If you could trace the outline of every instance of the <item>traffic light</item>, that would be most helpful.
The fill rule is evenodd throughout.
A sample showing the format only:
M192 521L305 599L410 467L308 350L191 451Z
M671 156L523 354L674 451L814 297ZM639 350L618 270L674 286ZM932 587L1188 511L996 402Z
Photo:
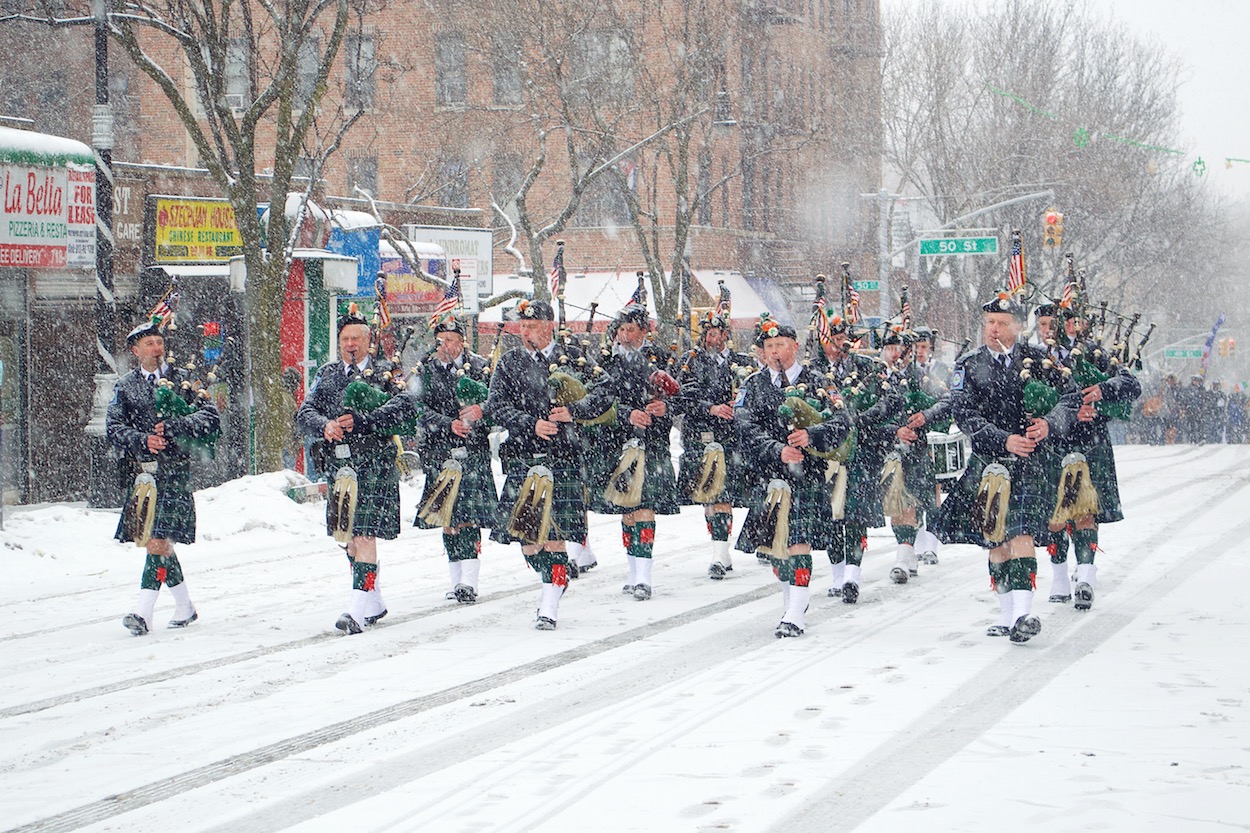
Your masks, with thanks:
M1056 249L1062 245L1063 221L1063 214L1052 209L1045 211L1043 219L1043 248Z

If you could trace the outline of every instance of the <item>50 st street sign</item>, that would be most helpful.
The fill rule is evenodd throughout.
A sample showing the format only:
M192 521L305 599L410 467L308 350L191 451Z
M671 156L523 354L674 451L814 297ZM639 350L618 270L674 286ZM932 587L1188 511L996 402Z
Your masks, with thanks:
M959 255L990 255L997 254L998 248L998 240L996 236L982 236L978 237L939 238L921 239L919 253L922 256Z

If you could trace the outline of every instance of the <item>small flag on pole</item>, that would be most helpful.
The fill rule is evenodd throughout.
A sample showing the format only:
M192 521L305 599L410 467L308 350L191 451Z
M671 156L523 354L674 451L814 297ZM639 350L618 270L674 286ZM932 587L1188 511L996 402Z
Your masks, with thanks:
M460 306L460 291L459 270L454 270L452 279L445 291L444 296L437 305L430 319L430 327L435 326L443 315L453 312Z
M1021 235L1019 230L1013 229L1012 234L1012 246L1009 264L1008 291L1014 295L1023 290L1027 280L1023 253Z

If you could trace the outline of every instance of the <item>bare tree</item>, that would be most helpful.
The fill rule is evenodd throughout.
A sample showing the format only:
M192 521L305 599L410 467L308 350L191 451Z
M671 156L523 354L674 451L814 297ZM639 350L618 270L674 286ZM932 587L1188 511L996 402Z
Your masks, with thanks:
M888 18L883 66L887 163L897 176L897 189L920 195L941 223L1027 192L1054 191L1053 206L1065 214L1063 250L1043 254L1040 217L1048 204L1027 202L986 215L978 224L1022 229L1032 281L1053 292L1063 251L1074 251L1078 264L1088 269L1093 291L1115 303L1156 305L1176 276L1214 256L1215 205L1181 155L1163 150L1181 147L1176 93L1181 65L1164 50L1135 40L1125 29L1094 16L1084 4L1047 4L1010 0L977 15L932 1ZM933 269L963 271L949 299L957 318L955 329L972 331L978 300L1005 281L1004 263L976 257L975 263L934 263ZM937 292L912 294L921 316Z
M279 325L285 280L295 230L285 210L299 160L310 160L308 197L323 165L364 110L348 95L329 108L323 108L329 77L354 15L359 19L372 10L368 0L290 0L257 4L242 0L217 0L211 4L166 0L153 4L128 3L110 15L110 31L137 67L157 85L168 100L206 167L234 209L248 272L246 292L249 379L257 416L255 466L263 471L281 468L280 451L290 423L278 406L281 397ZM195 91L189 92L179 82L183 61L189 68ZM262 231L257 210L258 202L270 204L268 227ZM262 239L268 239L269 257L262 248Z

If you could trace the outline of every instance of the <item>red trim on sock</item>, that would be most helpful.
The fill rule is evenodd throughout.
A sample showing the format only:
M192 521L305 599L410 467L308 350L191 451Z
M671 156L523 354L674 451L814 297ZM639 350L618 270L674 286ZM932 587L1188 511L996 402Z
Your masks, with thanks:
M1030 589L1036 590L1036 573L1029 573L1030 585Z
M811 573L810 569L802 568L795 570L795 585L799 587L805 587L809 586L810 582Z
M1057 542L1052 542L1046 545L1046 550L1049 556L1053 557L1057 555L1058 550L1058 546Z
M640 543L644 545L649 545L654 543L655 535L655 528L652 526L642 526L640 529Z
M158 567L156 570L156 579L159 584L162 584L166 582L167 573L167 569L163 567Z
M630 531L626 530L622 530L622 543L626 550L630 550L632 538Z
M363 588L366 592L373 591L376 585L377 574L376 570L365 572L363 584Z
M552 571L552 584L556 586L567 587L568 580L567 573L567 567L563 564L553 564L551 569Z

